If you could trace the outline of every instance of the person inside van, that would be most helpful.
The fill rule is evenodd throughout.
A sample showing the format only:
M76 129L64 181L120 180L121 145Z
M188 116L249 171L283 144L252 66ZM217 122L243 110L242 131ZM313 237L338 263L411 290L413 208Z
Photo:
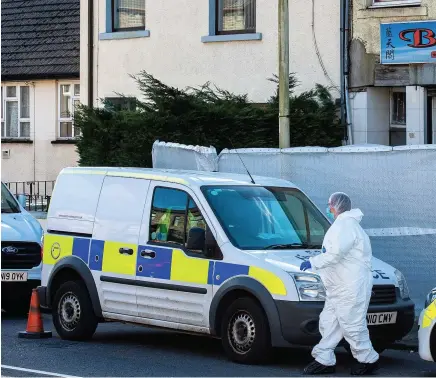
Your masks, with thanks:
M336 361L334 350L343 338L349 343L353 356L359 362L351 371L351 375L361 375L370 374L378 368L379 355L374 349L370 340L366 317L371 295L373 280L371 269L372 250L369 238L360 224L363 214L359 209L352 209L350 197L343 193L334 193L329 200L327 212L331 214L334 221L325 236L321 253L302 263L300 269L304 271L312 268L319 273L326 289L326 298L324 307L319 320L319 329L323 339L313 349L312 356L316 359L304 369L304 373L308 375L334 373Z

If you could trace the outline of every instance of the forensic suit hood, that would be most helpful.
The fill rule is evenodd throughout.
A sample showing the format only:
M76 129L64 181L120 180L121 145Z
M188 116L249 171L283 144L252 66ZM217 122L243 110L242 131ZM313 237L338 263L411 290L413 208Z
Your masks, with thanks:
M335 364L334 349L343 337L348 341L354 356L361 363L372 363L378 360L378 355L374 350L370 341L366 321L366 317L372 290L372 276L371 269L372 251L370 241L368 236L360 225L363 215L359 209L353 209L339 215L325 235L321 254L310 258L311 267L320 275L326 289L326 302L323 311L320 316L320 331L323 337L320 343L314 348L313 353L316 360L323 365L330 366Z

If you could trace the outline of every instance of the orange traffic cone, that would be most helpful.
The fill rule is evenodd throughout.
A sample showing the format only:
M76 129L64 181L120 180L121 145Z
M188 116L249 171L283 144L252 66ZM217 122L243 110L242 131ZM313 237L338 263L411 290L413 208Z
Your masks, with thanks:
M31 298L27 324L26 331L19 332L18 337L21 338L37 339L42 338L48 338L52 337L52 331L44 331L42 319L40 309L40 303L38 294L37 289L33 289Z

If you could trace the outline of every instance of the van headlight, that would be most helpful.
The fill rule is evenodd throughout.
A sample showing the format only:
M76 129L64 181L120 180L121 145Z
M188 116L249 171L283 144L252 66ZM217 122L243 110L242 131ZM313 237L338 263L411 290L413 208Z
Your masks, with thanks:
M293 278L296 285L298 294L301 301L325 301L326 295L325 289L320 277L317 275L312 274L296 273L289 273Z
M410 296L408 286L406 280L404 276L399 270L395 270L394 274L395 274L398 284L400 292L400 295L403 300L410 299Z
M424 308L427 308L432 302L436 300L436 288L432 289L434 290L429 291L431 292L427 295L425 302Z

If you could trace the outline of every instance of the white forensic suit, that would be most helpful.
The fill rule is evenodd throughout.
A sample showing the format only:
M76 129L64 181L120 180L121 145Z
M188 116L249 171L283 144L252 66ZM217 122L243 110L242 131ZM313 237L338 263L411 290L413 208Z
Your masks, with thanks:
M354 357L361 363L375 363L379 357L378 353L374 350L370 340L366 317L371 295L373 280L371 269L372 251L369 237L359 224L364 214L358 209L353 209L340 214L326 233L323 244L323 253L310 258L311 267L320 275L326 290L326 299L324 309L320 315L319 328L323 339L313 348L312 355L316 361L326 366L332 366L336 364L334 350L343 338L349 343Z

